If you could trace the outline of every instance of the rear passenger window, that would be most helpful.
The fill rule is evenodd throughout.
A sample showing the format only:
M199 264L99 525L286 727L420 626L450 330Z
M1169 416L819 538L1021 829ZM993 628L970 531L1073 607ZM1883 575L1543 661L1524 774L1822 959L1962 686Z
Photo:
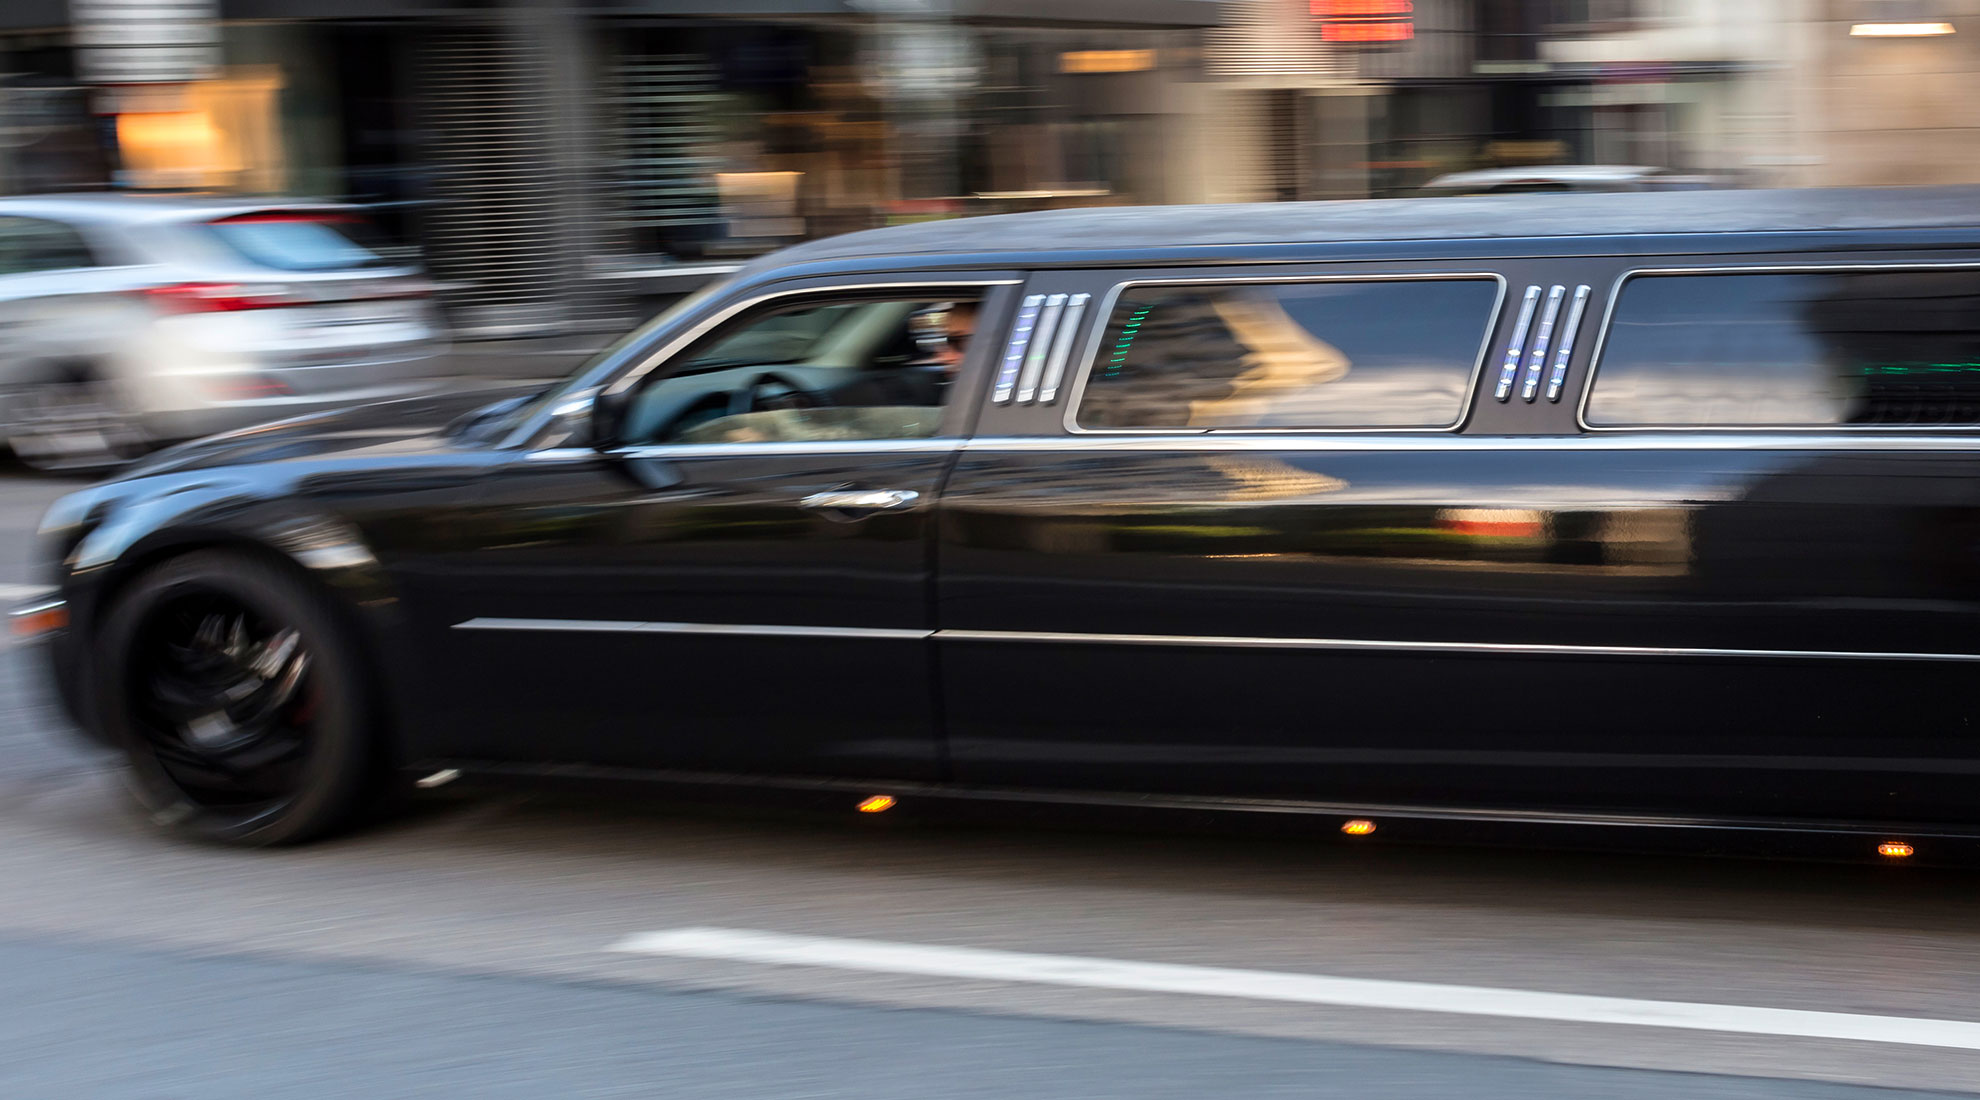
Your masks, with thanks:
M1124 289L1112 310L1075 415L1083 429L1449 429L1461 422L1501 290L1496 278L1131 285Z
M1980 426L1980 270L1906 270L1639 276L1626 281L1614 311L1583 417L1590 427L1675 427Z

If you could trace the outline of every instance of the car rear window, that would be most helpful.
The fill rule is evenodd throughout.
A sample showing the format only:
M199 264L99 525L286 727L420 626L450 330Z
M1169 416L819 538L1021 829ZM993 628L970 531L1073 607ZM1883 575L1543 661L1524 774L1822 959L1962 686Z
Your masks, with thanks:
M353 216L341 214L271 213L239 216L206 223L205 229L235 254L258 265L284 271L332 271L392 265L393 261L374 249L378 239L368 224Z
M1079 402L1075 421L1082 429L1449 429L1461 422L1500 294L1498 280L1479 277L1129 285L1115 302Z
M1941 268L1635 276L1623 285L1602 349L1583 418L1589 426L1690 428L1980 425L1980 269Z

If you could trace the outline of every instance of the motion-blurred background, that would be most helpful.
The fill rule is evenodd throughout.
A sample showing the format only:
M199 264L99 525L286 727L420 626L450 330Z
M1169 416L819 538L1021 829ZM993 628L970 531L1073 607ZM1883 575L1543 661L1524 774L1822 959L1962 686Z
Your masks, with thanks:
M1655 183L1642 171L1526 172L1553 165L1655 168L1683 177L1665 185L1809 186L1980 181L1979 25L1973 0L601 0L9 0L0 6L0 193L184 190L360 202L393 247L423 255L448 321L460 339L618 329L716 269L796 240L909 220L1056 206L1405 196L1452 172L1513 168L1487 187L1630 187Z

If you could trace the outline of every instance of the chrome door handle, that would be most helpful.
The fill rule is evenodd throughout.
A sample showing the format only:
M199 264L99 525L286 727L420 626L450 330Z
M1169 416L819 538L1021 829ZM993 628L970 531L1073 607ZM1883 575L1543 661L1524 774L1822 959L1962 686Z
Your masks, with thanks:
M913 505L920 497L919 492L908 490L883 490L839 490L814 493L803 498L799 502L801 506L810 509L857 511L875 511L901 509Z

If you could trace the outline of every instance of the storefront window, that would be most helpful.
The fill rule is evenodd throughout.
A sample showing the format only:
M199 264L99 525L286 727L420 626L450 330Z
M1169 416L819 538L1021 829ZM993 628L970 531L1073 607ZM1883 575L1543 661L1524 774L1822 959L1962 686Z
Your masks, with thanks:
M1165 198L1162 86L1190 76L1192 34L1155 29L1100 32L972 27L946 23L879 24L850 27L668 22L610 27L602 39L614 54L613 79L601 111L613 141L604 182L621 248L631 264L755 255L798 240L905 221L1056 206L1158 202Z

